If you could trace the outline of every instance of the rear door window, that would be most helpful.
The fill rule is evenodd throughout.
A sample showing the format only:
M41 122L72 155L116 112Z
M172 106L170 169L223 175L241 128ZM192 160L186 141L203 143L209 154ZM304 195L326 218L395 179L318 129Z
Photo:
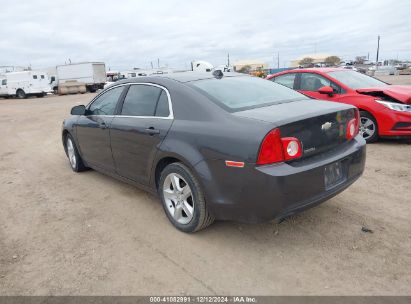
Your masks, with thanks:
M167 117L170 115L169 104L168 96L164 90L162 90L162 92L159 98L156 109L155 114L156 117Z
M130 116L155 116L158 101L163 91L161 88L155 86L147 85L142 85L131 85L124 100L121 115Z

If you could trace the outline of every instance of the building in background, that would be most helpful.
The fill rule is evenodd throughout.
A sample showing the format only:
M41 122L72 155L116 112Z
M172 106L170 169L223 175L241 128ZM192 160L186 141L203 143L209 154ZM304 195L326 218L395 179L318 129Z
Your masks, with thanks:
M325 60L327 57L334 56L330 54L308 54L299 57L294 60L291 61L291 67L295 68L301 66L300 62L304 59L306 58L310 58L313 59L312 64L321 66L325 65Z
M238 72L249 73L253 71L264 70L268 69L268 63L260 60L240 60L242 61L238 61L233 64L234 70L234 71Z

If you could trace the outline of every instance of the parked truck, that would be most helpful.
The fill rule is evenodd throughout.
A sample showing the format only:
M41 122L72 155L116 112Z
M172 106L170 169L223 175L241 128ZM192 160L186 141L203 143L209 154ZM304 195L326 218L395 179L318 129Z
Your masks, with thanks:
M106 81L106 73L105 64L100 62L85 62L83 63L79 63L55 66L57 67L49 72L51 82L51 86L55 93L63 94L72 93L84 93L85 91L94 92L99 89L103 88Z
M19 72L10 72L0 75L0 97L16 97L22 99L31 96L43 97L49 92L51 92L50 81L46 72L44 71L21 71Z

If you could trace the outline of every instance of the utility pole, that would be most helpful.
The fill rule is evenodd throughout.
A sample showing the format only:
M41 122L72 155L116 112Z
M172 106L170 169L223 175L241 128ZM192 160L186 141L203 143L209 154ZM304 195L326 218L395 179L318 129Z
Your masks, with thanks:
M377 46L376 61L376 70L378 69L379 53L380 41L380 37L378 34Z
M229 52L227 55L227 67L230 67L230 61Z
M160 68L159 59L159 57L157 61L158 65L158 68Z
M280 62L279 64L280 61L279 56L279 52L277 52L277 67L279 70L280 66Z
M151 69L153 69L153 62L151 60L150 64L151 62Z

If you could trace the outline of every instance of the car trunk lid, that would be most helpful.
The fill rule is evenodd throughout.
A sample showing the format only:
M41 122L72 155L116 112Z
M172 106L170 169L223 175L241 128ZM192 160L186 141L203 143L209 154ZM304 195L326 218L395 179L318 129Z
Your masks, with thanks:
M279 128L282 137L294 137L300 140L303 150L303 158L318 154L332 149L348 141L346 137L346 131L348 122L355 117L355 108L351 106L343 104L324 101L312 100L302 100L298 101L290 102L233 113L235 115L241 117L261 120L272 124L272 128Z

